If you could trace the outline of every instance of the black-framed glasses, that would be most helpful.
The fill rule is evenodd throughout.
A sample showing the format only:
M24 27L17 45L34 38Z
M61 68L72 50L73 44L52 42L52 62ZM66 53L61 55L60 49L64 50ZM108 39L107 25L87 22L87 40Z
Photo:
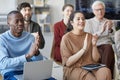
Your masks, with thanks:
M93 9L96 11L104 11L106 9L103 8L99 8L101 9Z

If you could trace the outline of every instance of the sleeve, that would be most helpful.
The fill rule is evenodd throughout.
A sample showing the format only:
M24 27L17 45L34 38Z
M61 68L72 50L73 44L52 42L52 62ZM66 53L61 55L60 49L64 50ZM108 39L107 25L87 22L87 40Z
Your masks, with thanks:
M16 67L20 65L23 65L24 61L25 63L26 61L25 55L20 56L12 58L13 57L9 57L10 54L9 53L4 45L4 43L0 38L0 69L4 69L11 68L12 66L12 68Z
M39 33L41 41L40 45L40 49L44 48L45 44L45 40L42 33L41 28L38 24L39 28L38 31L39 29Z
M113 20L113 25L111 30L109 30L109 36L112 43L115 44L114 38L116 30L115 27L115 22Z
M102 34L98 31L99 32L95 32L93 31L93 27L94 27L92 22L90 18L89 20L86 20L86 22L85 26L84 31L89 33L92 34L97 34L99 36Z
M60 26L60 25L56 23L54 26L54 38L55 46L61 47L60 46L61 39L60 32L60 28L59 30Z
M31 28L31 33L36 32L38 32L40 37L40 49L43 49L45 45L45 40L42 33L41 28L39 24L35 22L31 22L31 26L30 24Z
M37 55L39 56L34 56L30 59L33 61L45 60L44 59L46 58L41 54Z
M88 20L86 20L86 22L84 30L86 32L93 34L92 27L92 23Z
M68 39L63 36L60 47L61 54L62 60L62 64L65 65L66 65L66 63L69 57L72 56L72 52L71 54L72 51L70 49L70 44L68 40L66 40Z
M113 37L116 30L115 29L115 23L116 22L112 21L113 25L112 24L112 29L110 30L109 31L107 26L107 30L105 30L101 35L100 32L96 32L100 35L97 35L101 37L108 36L108 34L111 39ZM108 20L107 18L106 20Z

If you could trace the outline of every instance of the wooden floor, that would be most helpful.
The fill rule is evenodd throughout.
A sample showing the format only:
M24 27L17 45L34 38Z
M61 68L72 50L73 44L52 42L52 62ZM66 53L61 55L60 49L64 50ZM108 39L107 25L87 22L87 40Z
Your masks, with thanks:
M2 76L0 74L0 80L2 80Z

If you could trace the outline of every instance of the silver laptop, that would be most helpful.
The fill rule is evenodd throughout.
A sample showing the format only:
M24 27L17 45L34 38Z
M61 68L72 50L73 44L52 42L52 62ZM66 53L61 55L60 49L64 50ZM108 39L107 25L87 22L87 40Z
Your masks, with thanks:
M49 60L45 60L30 62L26 62L24 65L24 69L23 76L24 80L44 80L49 78L52 77L52 71L53 61L48 59Z

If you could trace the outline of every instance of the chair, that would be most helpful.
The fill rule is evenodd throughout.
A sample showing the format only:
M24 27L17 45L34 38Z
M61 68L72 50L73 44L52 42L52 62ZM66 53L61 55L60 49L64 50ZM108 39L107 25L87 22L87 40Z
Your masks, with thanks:
M114 71L114 80L120 80L120 74L118 68L118 64L117 60L118 62L117 55L117 50L115 46L115 44L113 44L113 48L115 53L115 58Z

